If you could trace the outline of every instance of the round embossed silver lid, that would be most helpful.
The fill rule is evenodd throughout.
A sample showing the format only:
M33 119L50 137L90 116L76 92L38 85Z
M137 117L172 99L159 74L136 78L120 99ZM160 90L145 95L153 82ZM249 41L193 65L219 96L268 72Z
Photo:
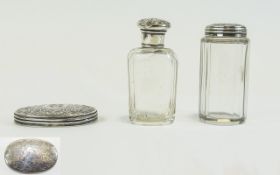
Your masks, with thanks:
M45 104L43 105L39 105L24 107L17 110L14 114L18 116L21 116L33 118L53 118L57 119L60 118L60 119L77 117L81 116L85 116L94 114L98 111L94 108L89 106L84 105L72 104Z
M45 104L47 105L42 105L30 106L18 109L14 114L14 121L18 124L32 126L49 126L47 127L56 126L69 126L86 124L94 121L97 120L98 116L97 110L94 108L89 106L74 104Z
M216 23L214 24L213 24L206 26L205 31L205 35L208 36L226 37L246 37L247 33L247 30L245 26L239 24L225 23Z
M168 28L170 28L171 25L170 24L168 21L156 18L144 18L146 19L142 19L138 21L138 26L141 30L148 31L157 31L166 32Z

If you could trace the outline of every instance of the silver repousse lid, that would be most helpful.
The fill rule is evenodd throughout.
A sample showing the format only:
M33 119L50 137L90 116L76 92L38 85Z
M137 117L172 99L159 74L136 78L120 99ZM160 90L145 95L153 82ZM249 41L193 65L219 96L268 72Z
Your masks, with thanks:
M50 127L65 126L69 126L80 125L90 123L98 119L98 115L97 110L93 107L88 106L84 105L72 104L46 104L44 105L40 105L30 106L18 109L14 114L14 119L15 123L28 126L43 126Z
M170 23L167 21L161 19L155 18L145 18L147 19L142 19L138 21L138 26L141 30L150 31L163 31L163 32L167 31L167 29L171 27Z
M28 174L32 174L41 172L46 171L52 168L56 163L58 159L58 153L54 145L46 141L37 139L21 139L15 141L8 145L5 152L4 156L6 164L11 168L21 173Z
M205 34L206 36L210 36L225 37L223 36L230 37L246 37L247 33L247 30L245 26L239 24L223 23L217 23L213 24L206 26L205 30Z
M14 114L18 116L21 116L29 118L33 118L48 119L50 118L55 119L59 119L72 118L82 116L87 116L93 114L94 114L98 111L96 109L90 106L75 104L45 104L43 105L39 105L24 107L17 110Z

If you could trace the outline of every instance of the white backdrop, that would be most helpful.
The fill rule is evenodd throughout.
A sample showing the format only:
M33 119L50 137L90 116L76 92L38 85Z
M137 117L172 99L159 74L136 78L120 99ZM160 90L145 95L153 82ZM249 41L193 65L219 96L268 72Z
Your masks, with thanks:
M188 174L197 175L280 175L280 152L279 148L280 118L278 114L280 93L279 66L280 13L279 8L280 3L276 0L237 0L233 1L223 0L204 1L200 0L143 0L139 1L120 0L116 1L102 0L0 0L0 136L5 137L15 136L24 137L61 137L62 152L61 173L67 175L88 174L109 175L116 174L131 175L184 175ZM217 22L231 22L244 24L248 29L248 36L251 40L248 121L242 126L224 127L213 126L200 123L197 116L198 102L199 52L200 39L203 35L205 26ZM166 37L166 46L171 48L177 53L179 64L176 122L172 125L161 127L144 127L132 125L128 122L127 54L130 49L140 46L140 32L136 25L137 20L146 17L156 17L169 20L173 24ZM80 127L58 128L32 128L16 126L13 122L13 111L22 106L48 103L77 103L95 106L99 111L100 119L97 123Z

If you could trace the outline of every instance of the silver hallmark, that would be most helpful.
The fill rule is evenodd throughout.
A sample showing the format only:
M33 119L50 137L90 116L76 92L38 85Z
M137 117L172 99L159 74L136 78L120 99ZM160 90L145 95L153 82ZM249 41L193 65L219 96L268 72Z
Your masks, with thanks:
M13 142L6 148L5 155L4 155L6 163L9 167L19 172L24 173L35 173L42 172L48 170L53 167L56 163L58 158L58 154L56 149L55 146L50 143L49 142L37 139L21 139Z

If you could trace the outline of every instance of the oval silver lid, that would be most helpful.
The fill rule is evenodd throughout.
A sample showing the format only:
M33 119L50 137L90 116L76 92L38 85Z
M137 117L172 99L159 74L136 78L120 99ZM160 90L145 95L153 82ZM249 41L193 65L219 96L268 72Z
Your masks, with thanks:
M6 164L11 168L19 172L24 173L36 173L45 171L50 169L56 164L58 157L58 153L54 145L46 141L37 139L21 139L15 141L8 145L7 149L6 147L5 156L4 154Z
M20 116L28 118L50 118L61 119L78 117L91 115L96 113L97 111L94 107L86 106L87 105L69 104L47 104L43 105L39 105L24 107L19 109L14 113L16 116Z
M245 26L239 24L227 23L216 23L214 24L213 24L206 26L205 31L205 35L207 36L228 37L246 37L247 33L247 30Z
M168 30L167 29L171 27L170 23L167 21L161 19L155 18L144 18L146 19L142 19L138 21L138 26L141 30L148 31L160 31L164 32Z

